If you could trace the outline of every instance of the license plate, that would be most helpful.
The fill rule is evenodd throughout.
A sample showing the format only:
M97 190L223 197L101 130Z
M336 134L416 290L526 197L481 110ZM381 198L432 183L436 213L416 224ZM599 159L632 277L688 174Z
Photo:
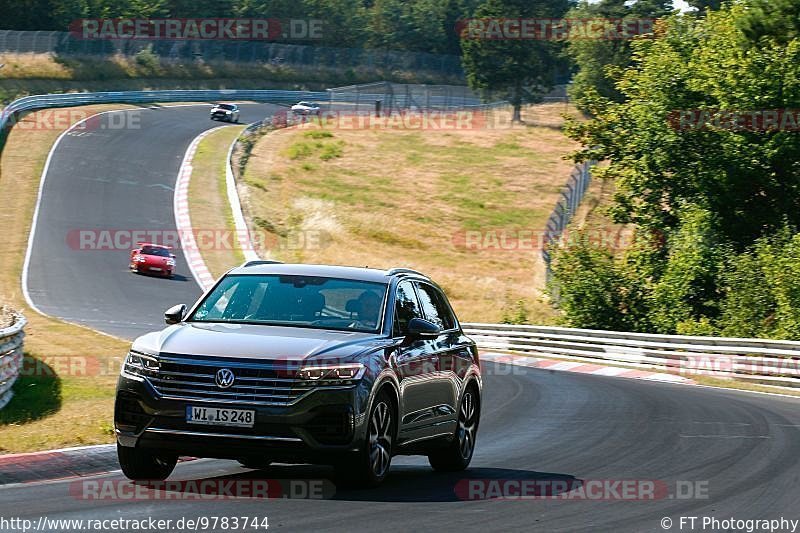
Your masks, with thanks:
M149 267L149 270L152 271L161 271L163 270L159 267Z
M210 407L203 407L186 405L186 422L193 424L238 427L245 427L249 428L253 427L255 419L255 410L222 408Z

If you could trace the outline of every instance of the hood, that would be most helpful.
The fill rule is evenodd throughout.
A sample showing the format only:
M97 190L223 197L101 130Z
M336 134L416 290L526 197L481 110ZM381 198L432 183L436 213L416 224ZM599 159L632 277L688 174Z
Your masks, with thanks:
M391 343L390 339L371 333L345 332L305 328L242 324L198 323L185 322L168 327L160 332L149 333L137 339L133 345L133 349L155 354L171 354L237 358L245 359L302 361L317 358L348 358Z

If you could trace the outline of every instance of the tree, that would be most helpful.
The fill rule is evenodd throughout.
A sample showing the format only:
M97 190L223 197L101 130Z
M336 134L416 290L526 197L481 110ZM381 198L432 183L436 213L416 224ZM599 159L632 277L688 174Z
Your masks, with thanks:
M505 98L513 105L513 121L521 121L521 107L523 103L539 101L542 95L553 87L557 74L563 67L563 60L558 56L562 43L549 39L508 39L472 38L468 35L463 35L461 44L463 52L462 61L467 77L467 82L471 88ZM475 19L488 20L538 18L551 19L563 17L570 5L569 0L488 0L475 11Z
M716 10L720 9L723 0L687 0L687 3L691 6L697 9L702 13L707 10Z
M568 40L567 52L578 69L572 80L571 95L580 108L584 107L581 102L590 90L594 90L602 96L615 101L622 101L623 96L616 88L615 84L618 73L632 64L631 39L588 39L577 37ZM568 18L587 19L655 19L665 16L671 12L671 0L640 1L632 3L626 0L603 0L596 3L583 2L568 13Z
M632 65L622 72L615 86L624 99L619 103L589 90L585 100L594 120L569 124L568 133L585 146L575 154L576 160L607 160L608 166L595 169L595 177L615 181L616 198L609 211L615 222L633 226L637 233L663 235L662 245L645 252L633 249L617 258L611 269L605 260L587 261L579 249L573 253L584 259L584 270L610 279L613 287L621 270L644 292L646 305L631 308L642 313L634 323L647 324L658 333L717 332L751 332L795 338L800 337L799 288L800 237L785 228L800 228L800 121L794 111L800 101L800 38L794 30L798 25L793 2L770 4L777 9L768 11L763 0L742 0L700 17L689 14L669 16L656 26L657 39L632 42ZM576 278L581 286L588 286L584 274L557 274L564 286ZM586 312L566 309L568 321L579 327ZM571 264L569 249L560 254L563 264ZM788 230L790 234L775 244L774 237ZM768 128L766 118L771 115L778 120ZM607 286L608 280L596 279L598 286ZM751 328L741 323L746 320L756 321ZM758 264L757 273L745 272Z

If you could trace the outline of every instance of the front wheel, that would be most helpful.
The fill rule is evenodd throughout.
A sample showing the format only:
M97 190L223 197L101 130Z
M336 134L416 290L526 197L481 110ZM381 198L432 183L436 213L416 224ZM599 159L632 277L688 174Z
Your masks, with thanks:
M364 488L377 486L384 480L390 469L396 430L395 409L391 398L387 392L382 391L375 399L369 418L366 441L361 450L336 465L337 478L346 484Z
M465 470L470 463L474 451L475 441L480 415L480 403L477 389L471 385L465 392L461 401L457 426L455 435L451 443L446 447L432 453L428 456L430 465L436 470L449 472Z
M156 452L129 447L125 447L117 444L117 452L118 458L123 474L128 478L135 481L158 480L164 480L171 474L177 462L177 456L166 454L159 454Z

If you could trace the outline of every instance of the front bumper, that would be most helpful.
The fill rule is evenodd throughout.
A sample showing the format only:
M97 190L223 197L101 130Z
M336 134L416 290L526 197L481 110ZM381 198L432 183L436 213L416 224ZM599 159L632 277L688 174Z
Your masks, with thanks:
M363 382L348 387L334 388L322 387L310 392L288 405L262 405L162 398L146 379L135 379L124 375L119 378L115 408L115 427L118 443L123 446L165 451L179 455L235 459L268 457L273 460L305 462L329 462L332 456L356 450L365 439L366 426L364 413L366 394ZM185 419L187 405L255 410L255 422L252 428L221 427L188 423Z

